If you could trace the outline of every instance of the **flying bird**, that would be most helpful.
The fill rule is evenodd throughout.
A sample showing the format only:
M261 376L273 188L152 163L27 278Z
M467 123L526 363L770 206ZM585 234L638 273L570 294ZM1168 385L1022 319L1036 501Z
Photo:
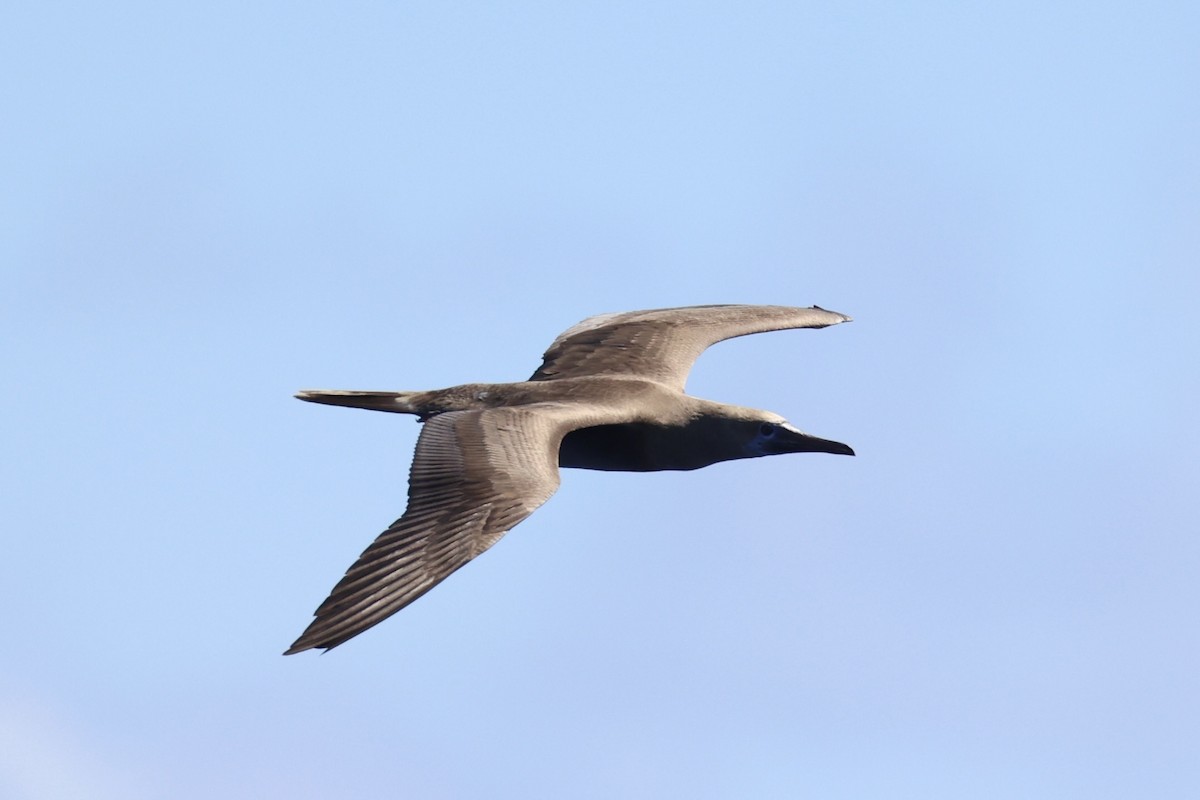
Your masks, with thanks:
M560 334L545 353L542 364L526 382L462 385L434 391L301 391L295 397L310 402L416 415L423 424L410 470L407 510L363 552L316 611L314 620L285 654L338 646L407 606L489 547L539 507L558 489L560 467L621 471L692 470L722 461L798 452L855 455L850 446L806 434L775 413L698 399L684 393L686 378L696 358L712 344L738 336L785 329L826 327L851 320L848 316L813 306L712 305L606 314L590 317Z

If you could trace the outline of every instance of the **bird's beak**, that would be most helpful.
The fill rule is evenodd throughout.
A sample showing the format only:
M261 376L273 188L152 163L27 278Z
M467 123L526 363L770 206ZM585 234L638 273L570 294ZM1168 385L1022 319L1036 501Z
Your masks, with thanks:
M854 456L854 450L846 444L813 436L803 432L790 426L783 427L785 433L779 440L780 452L818 452Z

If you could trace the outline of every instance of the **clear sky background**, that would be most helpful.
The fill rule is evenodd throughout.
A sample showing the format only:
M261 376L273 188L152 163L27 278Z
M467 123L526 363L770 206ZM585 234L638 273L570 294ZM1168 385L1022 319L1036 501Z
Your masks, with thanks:
M1193 3L604 3L22 3L0 21L0 259L1 521L0 796L21 800L195 798L1193 798L1200 795L1200 474L1196 417L1200 404L1200 7ZM857 459L810 455L730 463L691 473L630 475L566 471L560 493L494 548L398 616L327 655L281 656L352 559L401 512L416 426L411 418L308 405L290 398L300 388L413 389L528 377L555 334L594 312L727 302L825 306L854 316L852 325L743 338L713 347L692 372L691 393L779 412L810 432L854 445Z

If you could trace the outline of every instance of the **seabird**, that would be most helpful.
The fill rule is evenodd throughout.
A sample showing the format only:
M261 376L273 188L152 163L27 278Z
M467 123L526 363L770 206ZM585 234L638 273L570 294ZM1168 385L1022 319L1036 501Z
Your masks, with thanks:
M416 415L423 424L410 471L407 510L361 554L315 613L315 619L285 654L338 646L408 605L485 550L544 503L559 487L559 467L623 471L691 470L723 461L800 451L855 455L848 445L808 435L774 413L699 399L684 393L686 378L696 358L712 344L742 335L793 328L822 328L851 320L848 316L816 307L712 305L596 315L559 334L528 382L466 385L424 392L301 391L295 397L310 402Z

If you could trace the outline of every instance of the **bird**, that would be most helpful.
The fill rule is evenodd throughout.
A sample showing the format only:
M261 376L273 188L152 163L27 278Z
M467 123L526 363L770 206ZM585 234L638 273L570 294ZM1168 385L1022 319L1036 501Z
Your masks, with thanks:
M511 383L471 383L434 391L379 391L303 390L295 396L307 402L416 415L422 426L410 468L407 510L360 555L315 612L313 621L284 654L337 647L404 608L488 548L550 498L560 484L559 468L638 472L695 469L723 461L799 452L855 455L848 445L806 434L778 414L701 399L684 393L686 380L696 358L714 343L748 334L796 328L822 328L850 321L851 317L821 308L762 305L706 305L604 314L590 317L559 334L544 355L542 364L527 381Z

